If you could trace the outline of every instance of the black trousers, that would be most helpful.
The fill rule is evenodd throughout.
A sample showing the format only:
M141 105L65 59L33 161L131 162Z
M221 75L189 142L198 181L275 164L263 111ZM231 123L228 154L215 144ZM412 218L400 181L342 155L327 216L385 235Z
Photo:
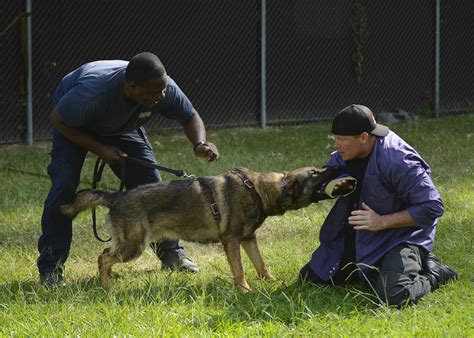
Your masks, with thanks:
M365 282L369 283L381 302L390 305L395 305L400 306L411 303L415 303L424 296L431 291L431 286L427 277L423 275L422 266L423 257L426 253L424 249L415 245L404 243L395 247L387 252L378 266L378 270L367 276ZM360 277L356 270L357 268L355 264L341 264L341 268L333 277L331 281L322 281L310 267L308 262L300 271L300 278L305 281L317 284L331 284L335 285L348 284L360 281Z

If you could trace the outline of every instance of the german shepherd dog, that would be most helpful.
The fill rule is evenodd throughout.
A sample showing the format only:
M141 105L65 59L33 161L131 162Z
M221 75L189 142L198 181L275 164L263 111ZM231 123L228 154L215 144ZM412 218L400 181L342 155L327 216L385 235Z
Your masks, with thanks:
M182 240L203 243L222 243L237 288L243 293L250 290L244 274L240 250L241 244L254 266L260 278L274 279L265 264L258 248L255 233L267 216L281 215L288 210L300 209L318 201L352 192L356 186L354 180L341 179L329 194L320 190L323 183L333 181L337 177L339 170L335 168L321 169L313 167L305 167L282 173L260 173L241 168L216 176L201 177L192 179L165 181L139 186L126 192L116 192L101 190L88 190L78 193L74 201L61 207L63 213L74 218L81 211L98 206L109 207L109 221L112 243L110 247L105 249L98 259L100 284L104 287L108 287L113 265L129 261L140 256L150 242L166 239Z

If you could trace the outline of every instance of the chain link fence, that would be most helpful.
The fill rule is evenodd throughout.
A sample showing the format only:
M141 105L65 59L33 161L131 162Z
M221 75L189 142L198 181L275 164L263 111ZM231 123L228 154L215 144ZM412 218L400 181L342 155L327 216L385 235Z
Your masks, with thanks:
M51 137L50 111L53 92L62 76L84 63L101 59L128 59L141 51L150 51L158 55L171 75L191 100L208 127L257 126L261 124L262 94L266 100L266 124L298 123L330 119L340 108L355 102L366 104L376 111L393 111L399 109L433 115L435 98L435 0L399 1L339 0L324 1L304 0L198 0L84 0L72 1L52 0L44 1L32 0L33 140L45 140ZM470 0L441 1L440 70L440 93L441 113L448 114L474 111L474 70L471 59L474 54L474 2ZM21 142L26 139L26 94L27 62L24 0L10 0L0 4L0 67L1 113L0 143ZM179 128L177 123L157 116L147 124L148 132ZM261 57L263 50L265 57L263 68ZM262 31L262 16L266 21ZM266 43L262 46L262 32Z
M0 113L1 119L0 126L0 143L20 141L25 141L26 123L26 71L25 62L24 43L21 38L24 34L24 6L18 0L0 4L0 52Z

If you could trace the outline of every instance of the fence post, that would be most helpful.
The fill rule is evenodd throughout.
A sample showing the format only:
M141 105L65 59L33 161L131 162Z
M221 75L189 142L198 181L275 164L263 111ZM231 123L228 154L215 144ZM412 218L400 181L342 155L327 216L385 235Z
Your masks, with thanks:
M27 39L27 145L33 145L33 119L32 102L33 104L32 93L32 0L26 0Z
M439 117L440 111L440 0L436 0L435 29L435 113L436 117Z
M261 128L265 128L267 123L266 100L266 0L261 0L261 108L260 116L261 120Z

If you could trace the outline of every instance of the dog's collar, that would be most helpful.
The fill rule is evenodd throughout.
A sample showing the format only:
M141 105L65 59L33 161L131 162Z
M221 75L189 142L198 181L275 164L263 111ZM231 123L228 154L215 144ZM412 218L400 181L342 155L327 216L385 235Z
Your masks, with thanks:
M243 184L251 194L257 206L258 212L257 218L255 224L262 224L266 217L267 217L261 197L256 190L254 185L250 179L245 175L245 173L238 169L235 169L230 172L235 174L242 180Z

